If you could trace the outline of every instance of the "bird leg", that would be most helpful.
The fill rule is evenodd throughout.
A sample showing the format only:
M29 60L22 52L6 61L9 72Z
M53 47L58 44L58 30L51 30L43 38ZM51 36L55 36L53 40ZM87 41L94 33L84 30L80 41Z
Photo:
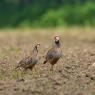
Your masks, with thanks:
M39 69L38 68L34 66L34 69L36 74L34 75L40 76Z
M17 72L17 79L19 80L20 79L24 79L24 73L22 69L19 69Z
M53 72L53 65L51 65L51 67L50 71Z
M26 73L26 69L23 69L21 72L21 77L24 79Z
M31 71L34 78L35 76L35 72L37 71L35 66L34 65L31 69Z
M33 70L34 68L34 75L37 71L37 70L35 66L34 66Z

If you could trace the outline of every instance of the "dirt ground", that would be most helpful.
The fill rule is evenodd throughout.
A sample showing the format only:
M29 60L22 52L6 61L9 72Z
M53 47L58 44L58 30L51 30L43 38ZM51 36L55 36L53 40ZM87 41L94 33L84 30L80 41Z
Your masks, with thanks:
M20 29L16 30L1 30L0 37L0 95L95 95L95 29L69 29L63 30L65 29L45 30L27 30L29 29L23 30L25 29L19 30ZM36 70L30 71L25 71L27 72L23 75L21 71L17 70L13 70L19 61L30 53L34 45L39 42L41 45L39 50L40 56L40 60L39 64L36 65ZM53 44L53 38L56 34L60 35L63 54L63 56L54 67L54 70L51 74L50 69L50 64L42 64L44 59L44 56L47 51Z

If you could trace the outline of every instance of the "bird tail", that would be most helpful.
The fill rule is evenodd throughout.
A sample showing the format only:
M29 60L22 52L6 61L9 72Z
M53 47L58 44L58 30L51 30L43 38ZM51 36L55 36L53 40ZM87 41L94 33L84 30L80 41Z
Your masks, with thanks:
M20 66L17 66L13 68L12 71L16 71L21 68L20 67Z
M14 69L18 69L20 66L19 65L14 68Z
M46 60L42 63L45 64L47 63L47 60Z

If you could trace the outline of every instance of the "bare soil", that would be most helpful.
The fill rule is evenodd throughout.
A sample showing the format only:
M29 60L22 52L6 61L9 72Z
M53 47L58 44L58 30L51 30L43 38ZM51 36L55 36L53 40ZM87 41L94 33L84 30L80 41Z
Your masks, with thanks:
M5 30L1 30L0 37L0 95L95 95L95 29L70 29L64 30L67 32L65 32L61 29L57 29L59 30ZM61 38L61 42L62 46L63 56L58 62L55 66L53 72L50 72L50 64L42 64L44 59L44 56L47 51L53 44L53 37L57 34L59 34ZM32 72L30 71L26 71L23 75L23 72L19 70L14 70L15 66L17 66L17 63L24 57L30 54L31 51L34 45L39 42L40 44L41 42L41 46L39 50L40 56L40 62L34 67L36 67Z

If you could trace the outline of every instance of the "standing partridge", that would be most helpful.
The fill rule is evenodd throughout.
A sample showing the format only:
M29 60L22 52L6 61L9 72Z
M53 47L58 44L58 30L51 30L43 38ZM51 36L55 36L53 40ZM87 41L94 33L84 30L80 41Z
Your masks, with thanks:
M55 42L54 48L53 46L47 53L45 57L45 62L44 60L43 64L47 63L47 62L51 64L51 69L49 70L53 71L53 67L58 61L61 57L62 55L61 45L60 41L60 37L59 36L55 36L54 38Z

